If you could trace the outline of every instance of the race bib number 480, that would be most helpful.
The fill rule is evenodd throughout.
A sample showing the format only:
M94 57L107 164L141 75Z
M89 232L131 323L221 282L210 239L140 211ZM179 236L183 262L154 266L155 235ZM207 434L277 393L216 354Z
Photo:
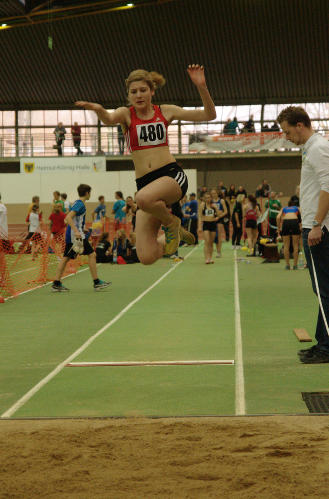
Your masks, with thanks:
M154 123L142 125L136 125L137 134L138 138L138 142L139 146L153 146L162 144L166 143L166 128L163 122Z

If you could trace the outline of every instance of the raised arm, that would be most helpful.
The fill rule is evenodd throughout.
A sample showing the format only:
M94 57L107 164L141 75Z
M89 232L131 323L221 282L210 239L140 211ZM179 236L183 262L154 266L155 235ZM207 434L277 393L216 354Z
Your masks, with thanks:
M75 104L76 106L81 107L85 109L95 111L100 121L102 121L105 125L126 124L129 117L129 112L128 108L124 107L118 107L115 111L111 112L106 111L100 104L83 101L76 101Z
M187 71L192 81L197 88L203 104L203 109L195 110L187 110L175 105L162 105L161 108L169 122L173 120L196 121L210 121L216 118L216 112L214 103L209 93L206 83L203 66L195 65L188 65Z

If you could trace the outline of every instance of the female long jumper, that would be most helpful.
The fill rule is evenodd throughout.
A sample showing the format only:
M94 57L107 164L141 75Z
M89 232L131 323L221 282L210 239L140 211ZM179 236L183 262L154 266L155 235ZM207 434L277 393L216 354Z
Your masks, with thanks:
M153 263L165 254L171 255L177 250L182 232L180 225L180 219L171 213L169 207L180 200L186 193L188 185L186 175L176 162L169 149L168 142L168 126L174 120L197 121L209 121L216 118L215 107L207 88L203 66L191 65L186 69L192 81L198 89L203 105L203 109L195 110L187 110L174 105L167 105L157 106L152 104L152 99L157 89L165 84L165 79L159 73L142 70L136 70L131 73L126 81L126 86L131 107L121 107L112 112L108 112L99 104L82 101L77 101L76 105L96 112L99 119L106 125L120 124L124 131L128 148L131 152L135 168L137 189L136 200L138 207L136 222L136 247L138 256L141 262L146 265ZM157 237L162 224L164 231L164 236Z

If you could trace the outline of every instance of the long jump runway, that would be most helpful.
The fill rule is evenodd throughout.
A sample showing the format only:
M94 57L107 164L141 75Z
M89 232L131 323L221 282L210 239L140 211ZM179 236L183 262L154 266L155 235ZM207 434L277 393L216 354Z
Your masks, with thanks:
M306 327L311 333L317 308L308 283L307 271L284 272L284 264L262 265L261 260L255 257L250 265L238 261L239 255L224 244L223 256L212 265L204 265L202 246L183 249L185 261L176 265L165 258L152 267L100 265L100 276L113 282L111 289L93 293L88 271L66 279L66 285L72 290L67 294L51 294L48 286L7 302L2 309L4 328L2 333L4 348L0 356L2 385L0 407L2 417L163 416L185 416L308 413L301 392L325 390L325 366L307 366L299 364L296 353L300 347L292 331L294 327ZM27 311L34 311L28 323L25 319Z

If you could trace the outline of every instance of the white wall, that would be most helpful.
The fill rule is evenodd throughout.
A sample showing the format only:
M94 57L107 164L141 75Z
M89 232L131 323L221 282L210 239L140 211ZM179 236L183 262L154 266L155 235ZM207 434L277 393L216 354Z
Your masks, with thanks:
M91 201L96 203L99 195L104 194L106 201L115 201L114 195L115 191L122 191L124 196L132 195L136 192L135 175L134 171L110 172L87 173L81 172L49 173L17 174L0 174L0 192L2 197L2 201L6 204L13 204L30 203L33 195L40 195L40 203L50 203L53 198L53 191L57 190L61 192L66 192L70 201L74 201L77 197L76 187L81 183L89 184L92 188ZM188 169L185 172L189 181L189 185L188 192L196 192L197 186L197 171Z

